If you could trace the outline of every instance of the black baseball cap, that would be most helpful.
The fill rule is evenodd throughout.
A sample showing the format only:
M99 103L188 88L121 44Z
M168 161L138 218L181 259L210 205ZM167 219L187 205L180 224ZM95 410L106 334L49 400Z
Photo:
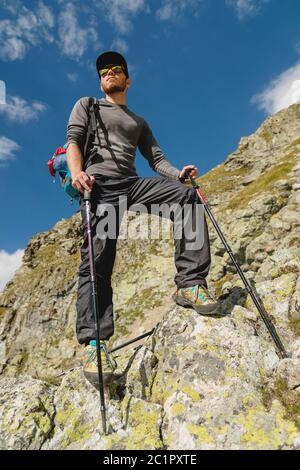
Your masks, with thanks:
M101 78L100 73L99 71L104 68L108 65L112 64L115 65L122 65L124 69L124 72L127 78L129 77L127 65L127 63L123 56L119 53L114 51L107 51L98 56L97 60L96 61L96 67L100 80Z

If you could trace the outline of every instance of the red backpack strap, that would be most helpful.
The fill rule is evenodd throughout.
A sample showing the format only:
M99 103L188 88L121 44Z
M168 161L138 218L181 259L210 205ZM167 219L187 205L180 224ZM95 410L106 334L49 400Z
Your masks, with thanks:
M55 171L53 166L54 162L54 158L52 157L47 163L49 172L52 177L55 177L56 172Z
M55 151L54 156L54 157L60 154L66 153L66 149L64 147L60 147Z

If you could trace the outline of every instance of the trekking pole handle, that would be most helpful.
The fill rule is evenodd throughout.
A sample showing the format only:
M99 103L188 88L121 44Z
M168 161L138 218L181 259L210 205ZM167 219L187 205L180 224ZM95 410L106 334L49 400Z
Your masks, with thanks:
M83 199L86 201L90 201L91 199L91 191L84 190L84 194Z
M187 173L191 183L194 188L197 189L199 188L199 186L196 182L194 178L190 175L191 171L192 170L187 170Z

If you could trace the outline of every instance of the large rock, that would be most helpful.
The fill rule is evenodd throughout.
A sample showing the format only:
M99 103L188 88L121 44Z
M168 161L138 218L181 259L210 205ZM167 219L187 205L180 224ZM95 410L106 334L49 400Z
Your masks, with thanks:
M35 380L28 376L20 376L18 379L14 378L5 378L0 381L0 448L3 450L36 450L41 448L48 438L49 439L54 428L54 423L55 407L53 402L54 394L54 388L43 382Z
M299 385L299 362L291 359L280 360L270 339L257 336L256 327L257 318L243 307L235 307L230 317L216 318L203 318L192 310L175 307L165 316L153 336L133 354L126 352L126 360L121 361L115 380L106 391L106 404L108 435L103 435L98 391L85 380L81 371L67 373L60 386L56 387L26 377L2 379L2 422L1 438L3 448L44 449L203 449L298 449L300 445L300 434L297 425L299 419L293 401ZM281 391L286 386L290 393L289 400ZM294 406L295 415L291 414Z

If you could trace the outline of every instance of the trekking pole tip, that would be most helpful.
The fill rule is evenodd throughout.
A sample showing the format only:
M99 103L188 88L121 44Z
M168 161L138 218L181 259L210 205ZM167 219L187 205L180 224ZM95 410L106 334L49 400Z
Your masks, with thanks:
M290 359L292 358L292 354L289 353L285 350L281 351L280 352L281 359Z

